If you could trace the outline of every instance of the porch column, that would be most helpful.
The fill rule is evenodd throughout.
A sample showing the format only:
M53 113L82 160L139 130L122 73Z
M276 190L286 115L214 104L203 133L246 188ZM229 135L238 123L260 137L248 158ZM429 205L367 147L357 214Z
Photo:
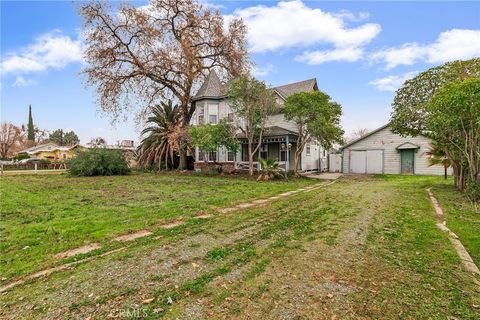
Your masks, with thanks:
M289 170L289 161L290 157L289 152L290 151L289 144L289 138L287 134L286 139L286 164L285 169L287 173Z

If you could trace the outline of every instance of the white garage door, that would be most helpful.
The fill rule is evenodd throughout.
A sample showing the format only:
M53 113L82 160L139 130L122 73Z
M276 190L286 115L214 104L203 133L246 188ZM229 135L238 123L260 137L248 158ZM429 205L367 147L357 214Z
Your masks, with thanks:
M383 173L383 150L367 150L366 152L367 164L366 169L368 174L376 174Z
M383 172L383 150L373 150L359 151L352 150L350 153L350 173L362 173L377 174Z
M365 173L366 171L366 151L350 151L350 172L353 173Z

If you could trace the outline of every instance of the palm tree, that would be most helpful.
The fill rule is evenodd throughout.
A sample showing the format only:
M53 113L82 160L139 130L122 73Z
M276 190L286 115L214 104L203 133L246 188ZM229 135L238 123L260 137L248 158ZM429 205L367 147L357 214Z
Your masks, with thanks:
M273 179L276 177L282 177L281 172L280 174L279 164L277 161L270 159L260 159L261 171L259 176L256 181L260 181L263 180L265 181Z
M148 117L146 122L149 126L142 130L141 135L146 137L142 139L138 149L138 165L144 168L148 168L157 163L161 170L163 161L164 168L173 167L175 151L178 151L178 142L177 138L179 127L179 114L176 104L175 107L169 99L167 103L163 102L159 105L155 105L151 108L152 116Z
M424 153L429 157L429 166L438 165L442 165L444 168L444 178L447 179L447 169L452 165L450 160L447 158L446 154L443 149L438 146L438 145L434 144L431 150Z

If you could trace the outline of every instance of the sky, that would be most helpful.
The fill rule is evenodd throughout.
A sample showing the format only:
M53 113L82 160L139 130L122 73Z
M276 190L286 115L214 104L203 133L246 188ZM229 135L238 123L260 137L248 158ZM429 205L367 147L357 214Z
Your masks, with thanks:
M359 1L349 2L325 1L210 1L203 4L219 9L227 21L233 16L242 17L248 28L248 46L251 59L255 64L253 75L273 86L309 79L316 78L320 89L342 105L343 111L342 123L347 134L358 128L375 129L388 121L395 92L404 81L427 69L452 60L480 57L480 1L467 2ZM51 131L57 129L74 130L84 144L94 137L102 136L110 143L125 139L139 140L139 129L133 123L134 115L113 125L109 116L99 112L94 88L85 86L85 79L81 72L84 65L82 50L82 20L77 13L77 3L69 1L1 1L0 80L1 121L11 122L18 125L26 123L28 118L28 105L32 105L34 123L40 128ZM139 1L134 4L141 7L148 1Z

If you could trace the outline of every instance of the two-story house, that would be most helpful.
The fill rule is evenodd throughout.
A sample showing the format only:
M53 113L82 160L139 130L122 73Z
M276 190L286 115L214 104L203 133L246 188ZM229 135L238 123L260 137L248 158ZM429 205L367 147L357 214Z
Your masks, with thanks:
M282 168L288 170L293 170L293 159L298 135L295 124L285 120L281 107L279 112L269 117L268 122L268 127L264 135L261 148L255 155L254 159L256 168L259 168L258 158L277 160ZM227 118L231 121L236 121L235 116L228 103L226 92L226 87L220 80L215 72L211 71L193 99L196 106L196 110L193 116L192 125L207 123L218 123L219 119ZM195 152L196 170L206 162L217 163L234 166L238 169L246 169L248 165L247 139L239 132L237 136L241 143L241 148L236 154L223 148L213 152L205 153L197 148ZM305 147L302 153L299 170L304 171L325 170L327 165L327 152L320 147L315 141L311 141ZM287 98L294 93L318 90L316 78L271 88L276 94L280 106L282 106Z

